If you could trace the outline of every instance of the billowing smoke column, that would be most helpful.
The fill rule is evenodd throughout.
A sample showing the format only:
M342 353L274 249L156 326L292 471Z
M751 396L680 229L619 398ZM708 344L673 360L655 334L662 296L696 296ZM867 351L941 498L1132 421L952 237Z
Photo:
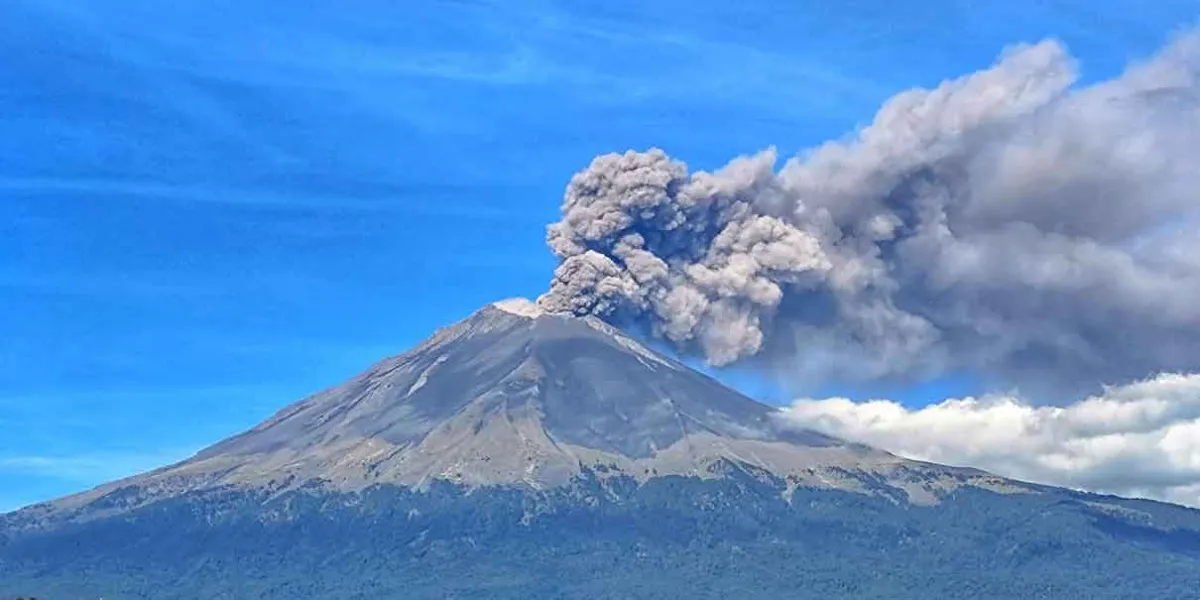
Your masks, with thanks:
M736 159L715 172L695 172L658 150L601 156L572 178L565 195L562 219L549 227L548 244L561 260L550 289L539 301L548 310L594 315L639 327L718 366L745 359L795 376L797 380L921 378L962 370L978 371L1004 385L1065 392L1125 381L1154 372L1200 368L1200 35L1184 35L1154 58L1109 81L1078 88L1075 64L1062 47L1053 41L1012 49L989 69L924 90L906 91L887 101L869 126L844 141L831 142L789 160L779 170L774 150Z

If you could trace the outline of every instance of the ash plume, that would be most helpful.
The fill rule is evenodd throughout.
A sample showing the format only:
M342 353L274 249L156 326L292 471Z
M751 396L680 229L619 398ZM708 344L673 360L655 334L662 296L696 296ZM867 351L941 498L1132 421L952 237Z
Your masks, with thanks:
M735 159L714 172L695 171L659 150L602 155L570 179L559 220L548 228L548 245L561 260L548 292L538 300L546 310L594 315L643 330L717 366L746 361L804 382L925 378L968 369L1006 386L1079 392L1163 372L1200 369L1200 33L1188 32L1145 62L1110 80L1081 87L1075 62L1055 40L1009 49L989 68L939 85L900 93L883 104L870 126L779 163L774 149Z

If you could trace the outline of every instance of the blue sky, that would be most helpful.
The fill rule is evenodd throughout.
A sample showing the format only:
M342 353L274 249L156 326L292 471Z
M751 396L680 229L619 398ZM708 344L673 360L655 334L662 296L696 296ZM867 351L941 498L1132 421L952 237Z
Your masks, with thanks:
M125 1L9 1L0 5L0 421L0 510L70 492L175 459L248 426L303 395L343 379L494 299L541 293L555 264L543 244L544 225L555 219L565 181L598 153L658 145L697 168L716 168L734 155L774 145L786 156L862 125L887 96L985 67L1007 45L1058 36L1082 60L1085 82L1114 75L1127 61L1145 57L1196 16L1200 3L1185 0L852 2L389 2ZM908 390L828 389L852 395L887 394L917 405L974 387L967 374ZM760 398L783 400L773 385L743 373L725 377Z

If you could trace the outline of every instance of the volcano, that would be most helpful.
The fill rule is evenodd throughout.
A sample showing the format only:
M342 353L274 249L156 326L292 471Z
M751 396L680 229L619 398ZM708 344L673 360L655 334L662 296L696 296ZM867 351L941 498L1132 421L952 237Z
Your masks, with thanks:
M986 597L1193 598L1200 587L1200 513L1173 505L1095 495L1013 481L981 471L920 462L804 429L777 418L777 412L647 347L601 320L546 313L527 299L491 304L401 355L384 360L347 382L293 404L249 431L217 443L180 463L6 515L0 521L0 594L61 598L445 598L905 597L955 596Z

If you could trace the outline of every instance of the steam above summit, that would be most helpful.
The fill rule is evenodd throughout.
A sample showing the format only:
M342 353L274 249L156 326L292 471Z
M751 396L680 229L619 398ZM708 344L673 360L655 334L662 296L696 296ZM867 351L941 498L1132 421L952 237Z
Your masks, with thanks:
M505 312L519 316L530 318L536 318L543 315L546 311L535 302L526 298L513 298L494 303L492 306Z
M714 172L694 171L658 150L601 156L572 178L564 196L561 220L549 227L548 243L561 262L541 304L548 309L631 324L717 365L748 359L805 381L926 377L968 368L1009 386L1077 392L1161 372L1200 369L1200 240L1197 225L1200 143L1200 35L1192 32L1115 79L1078 88L1077 66L1061 45L1052 41L1012 49L990 68L932 88L906 91L885 102L872 123L844 141L831 142L789 160L777 171L774 150L736 159Z

